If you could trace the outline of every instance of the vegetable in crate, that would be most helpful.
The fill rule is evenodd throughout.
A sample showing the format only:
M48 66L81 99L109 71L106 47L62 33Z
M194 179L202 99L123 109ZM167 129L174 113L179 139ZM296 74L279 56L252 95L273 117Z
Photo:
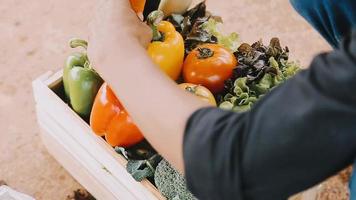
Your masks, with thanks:
M243 112L251 109L251 108L257 101L271 90L297 73L300 69L297 63L288 61L289 57L289 50L287 47L283 49L281 46L278 38L273 38L268 47L263 45L261 41L255 43L251 46L248 44L243 44L239 47L237 52L235 53L239 61L239 66L234 70L233 77L227 81L225 86L226 90L226 94L220 103L219 107L224 109L233 110L239 112Z
M157 166L160 162L162 159L162 157L160 155L156 154L151 157L145 160L129 160L126 167L127 171L131 174L134 179L139 182L147 178L155 177L154 176L154 174Z
M154 177L155 183L155 184L160 192L169 200L196 200L196 198L191 194L187 188L185 178L169 164L166 160L162 160L158 165L156 169Z
M232 77L233 71L237 64L237 61L233 53L221 46L217 44L204 44L199 46L188 55L184 63L183 70L183 75L185 82L201 85L206 87L215 94L216 94L224 90L224 82Z
M217 104L214 95L205 87L200 85L196 85L191 83L183 83L179 85L179 87L197 96L204 101L207 102L213 106L217 106Z
M203 23L202 26L202 28L212 35L217 38L218 44L219 44L233 52L237 51L239 41L239 37L237 33L236 32L232 32L232 33L225 35L221 33L223 32L219 29L222 24L222 20L216 17L210 17L208 21Z
M145 6L146 0L130 0L130 3L133 10L137 13L143 13Z
M90 114L95 97L99 89L103 82L100 76L91 67L86 53L77 52L68 57L63 71L63 81L65 92L66 97L68 102L72 107L74 111L78 113L81 117L88 118ZM83 40L77 39L72 39L70 42L70 46L73 48L80 47L87 48L87 42Z
M189 54L189 52L196 48L196 46L201 44L208 43L217 43L217 38L205 30L202 25L211 17L206 11L206 6L204 1L188 11L182 15L178 14L173 14L167 18L167 21L171 22L175 27L178 32L183 36L185 44L185 54Z
M210 13L206 11L206 7L205 0L193 8L189 10L183 14L173 14L166 19L173 24L178 32L180 32L183 37L185 41L185 46L186 54L188 54L199 45L207 43L217 43L223 46L228 49L232 52L236 52L238 45L238 33L233 33L226 35L222 34L222 32L219 27L222 23L222 19L220 17L211 15Z
M108 83L104 83L100 89L95 99L95 100L90 118L90 125L93 131L99 136L105 136L106 141L112 146L129 147L138 143L144 139L144 138L140 131L119 101L113 92L107 84Z
M171 78L174 80L177 80L181 73L184 56L184 42L182 36L176 31L174 27L170 22L166 21L162 21L164 16L162 11L154 11L149 15L148 19L148 23L151 27L153 32L153 42L149 45L147 50L149 55L152 59L160 68L163 71Z

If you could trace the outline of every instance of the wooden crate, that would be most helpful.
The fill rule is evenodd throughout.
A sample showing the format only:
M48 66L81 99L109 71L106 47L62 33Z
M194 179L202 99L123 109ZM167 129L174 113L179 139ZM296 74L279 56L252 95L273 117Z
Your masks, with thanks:
M140 182L136 182L127 172L125 167L127 162L124 157L120 155L100 137L96 136L91 130L88 124L77 115L54 91L55 90L62 87L62 72L58 72L54 74L48 72L33 82L33 88L36 105L36 111L42 139L48 150L67 171L95 197L100 200L161 200L165 199L154 186L147 180Z
M127 162L124 157L114 151L114 149L105 142L103 138L96 136L91 130L88 124L75 113L59 96L55 91L59 91L63 90L62 79L62 71L56 73L48 72L33 82L33 88L36 105L36 110L38 121L41 131L41 137L51 155L81 184L95 197L99 200L163 200L165 199L155 187L147 180L140 182L136 182L127 172L125 168ZM315 200L317 188L314 188L291 198L291 200Z

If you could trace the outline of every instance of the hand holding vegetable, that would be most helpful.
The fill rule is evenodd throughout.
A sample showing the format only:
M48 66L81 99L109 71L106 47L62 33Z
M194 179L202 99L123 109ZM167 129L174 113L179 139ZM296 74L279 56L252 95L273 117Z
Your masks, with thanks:
M94 19L90 25L91 29L91 33L89 39L88 55L94 63L93 64L98 72L101 73L107 66L100 64L108 60L108 51L114 51L117 57L123 61L120 63L116 63L117 67L125 67L125 62L129 55L134 55L138 58L146 56L146 52L144 50L150 42L152 37L152 32L149 27L139 20L136 14L131 7L129 0L108 0L102 1L101 5L98 5L98 9Z

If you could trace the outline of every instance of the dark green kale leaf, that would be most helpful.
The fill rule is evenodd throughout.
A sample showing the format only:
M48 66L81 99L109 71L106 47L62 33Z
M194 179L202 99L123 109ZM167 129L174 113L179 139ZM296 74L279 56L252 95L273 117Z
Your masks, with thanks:
M158 164L162 159L163 158L159 155L157 154L146 160L129 160L126 167L127 171L131 174L134 179L139 182L147 178L153 177L155 172L155 170Z
M205 30L204 24L209 21L210 17L218 20L221 18L210 15L206 10L205 0L193 8L188 11L182 15L173 14L170 16L168 16L166 20L172 23L176 29L182 36L185 41L185 51L186 55L195 48L199 45L205 43L217 43L217 38L212 34Z

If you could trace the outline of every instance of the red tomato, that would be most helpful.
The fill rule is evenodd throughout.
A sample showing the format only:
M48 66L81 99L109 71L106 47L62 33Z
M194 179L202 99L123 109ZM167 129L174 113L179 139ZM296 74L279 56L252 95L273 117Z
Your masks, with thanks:
M183 68L183 75L185 82L191 83L204 86L208 88L212 93L216 94L223 91L225 81L231 77L233 73L233 69L237 66L237 60L233 54L228 50L221 46L217 44L206 44L199 46L190 53L187 57L184 63Z

